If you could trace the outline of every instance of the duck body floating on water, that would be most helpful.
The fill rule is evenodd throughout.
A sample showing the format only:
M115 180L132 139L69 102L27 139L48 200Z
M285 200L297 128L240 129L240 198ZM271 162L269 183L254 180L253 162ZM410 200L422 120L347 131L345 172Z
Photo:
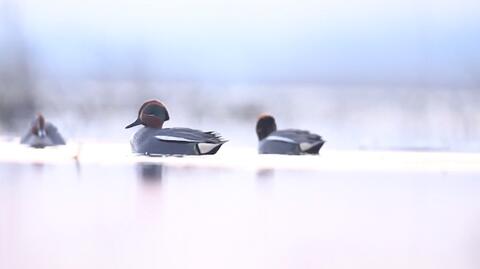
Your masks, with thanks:
M143 154L151 156L160 155L208 155L215 154L227 140L223 139L217 132L210 131L206 132L189 128L163 128L163 123L171 118L164 104L157 100L151 100L144 103L139 110L137 119L132 123L124 128L130 128L139 125L144 125L144 127L137 131L131 140L131 145L133 153Z
M49 122L47 122L42 114L38 114L36 118L32 122L30 127L28 131L21 139L20 143L36 148L42 148L52 146L64 145L66 144L64 139L59 132L56 126Z
M318 154L321 147L324 145L325 141L320 135L304 130L293 129L277 130L276 122L273 116L264 114L260 116L256 125L256 131L259 142L258 147L258 152L261 154L281 154L290 155L313 154Z

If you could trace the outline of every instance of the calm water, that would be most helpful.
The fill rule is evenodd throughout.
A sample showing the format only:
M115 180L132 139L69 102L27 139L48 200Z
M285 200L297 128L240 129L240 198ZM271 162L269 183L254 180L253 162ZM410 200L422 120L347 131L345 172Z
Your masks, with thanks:
M246 169L227 167L161 164L87 164L71 162L58 164L21 163L1 162L0 167L0 268L436 268L480 268L480 173L473 171L394 171L384 170L372 171L352 170ZM289 162L302 162L302 158L291 158Z

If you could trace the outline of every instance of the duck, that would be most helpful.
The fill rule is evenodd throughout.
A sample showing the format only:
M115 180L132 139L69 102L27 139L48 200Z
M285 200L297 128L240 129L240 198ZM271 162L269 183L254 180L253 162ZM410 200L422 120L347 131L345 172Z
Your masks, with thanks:
M20 141L21 144L24 144L34 148L43 148L53 146L64 145L66 144L65 140L59 132L56 126L51 123L46 121L44 116L40 112L34 119L31 123L27 133L23 135Z
M200 130L179 127L175 128L163 128L164 123L170 119L168 111L165 105L160 100L148 100L140 107L137 118L135 121L125 127L126 129L143 124L144 127L138 130L133 136L130 142L133 153L151 156L178 155L212 155L216 153L223 144L227 142L219 133L212 131L205 132Z
M314 155L319 154L319 151L326 141L319 135L305 130L292 129L278 130L275 119L272 115L267 114L263 114L258 117L256 127L256 131L259 142L258 147L258 154L274 154L295 155L312 154Z

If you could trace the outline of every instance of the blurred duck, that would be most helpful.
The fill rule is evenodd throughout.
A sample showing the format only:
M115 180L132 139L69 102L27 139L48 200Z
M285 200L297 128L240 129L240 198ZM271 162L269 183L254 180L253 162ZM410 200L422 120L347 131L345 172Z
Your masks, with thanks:
M208 132L186 128L162 128L165 121L169 121L169 114L166 108L160 101L155 100L151 100L144 103L140 108L137 119L132 123L124 128L130 128L139 125L145 126L136 132L131 140L131 144L133 152L152 156L159 155L200 155L215 154L226 141L217 133L212 131Z
M260 154L286 154L290 155L311 154L318 154L320 149L325 142L321 136L309 132L309 131L293 129L277 130L276 122L273 116L264 114L259 117L256 127L256 131L259 141L258 150Z
M27 133L21 138L21 144L25 144L35 148L42 148L50 146L65 145L65 140L60 134L55 126L49 122L46 122L44 117L42 114L38 114L36 118L32 121L31 126Z

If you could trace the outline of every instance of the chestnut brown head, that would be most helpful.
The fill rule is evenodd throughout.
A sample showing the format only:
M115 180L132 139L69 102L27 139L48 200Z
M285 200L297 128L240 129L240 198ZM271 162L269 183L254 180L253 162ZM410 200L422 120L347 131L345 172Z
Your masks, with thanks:
M164 122L169 120L169 115L167 110L165 106L160 101L156 100L149 100L142 105L139 110L137 119L132 123L126 126L125 128L130 128L141 124L148 127L155 128L162 128Z
M45 119L43 115L39 113L35 119L32 125L31 130L32 134L37 135L35 136L44 137L46 134L45 124L46 125Z
M273 132L277 130L277 128L275 120L273 116L266 114L262 114L258 119L256 126L256 132L259 140L261 140L265 138Z

